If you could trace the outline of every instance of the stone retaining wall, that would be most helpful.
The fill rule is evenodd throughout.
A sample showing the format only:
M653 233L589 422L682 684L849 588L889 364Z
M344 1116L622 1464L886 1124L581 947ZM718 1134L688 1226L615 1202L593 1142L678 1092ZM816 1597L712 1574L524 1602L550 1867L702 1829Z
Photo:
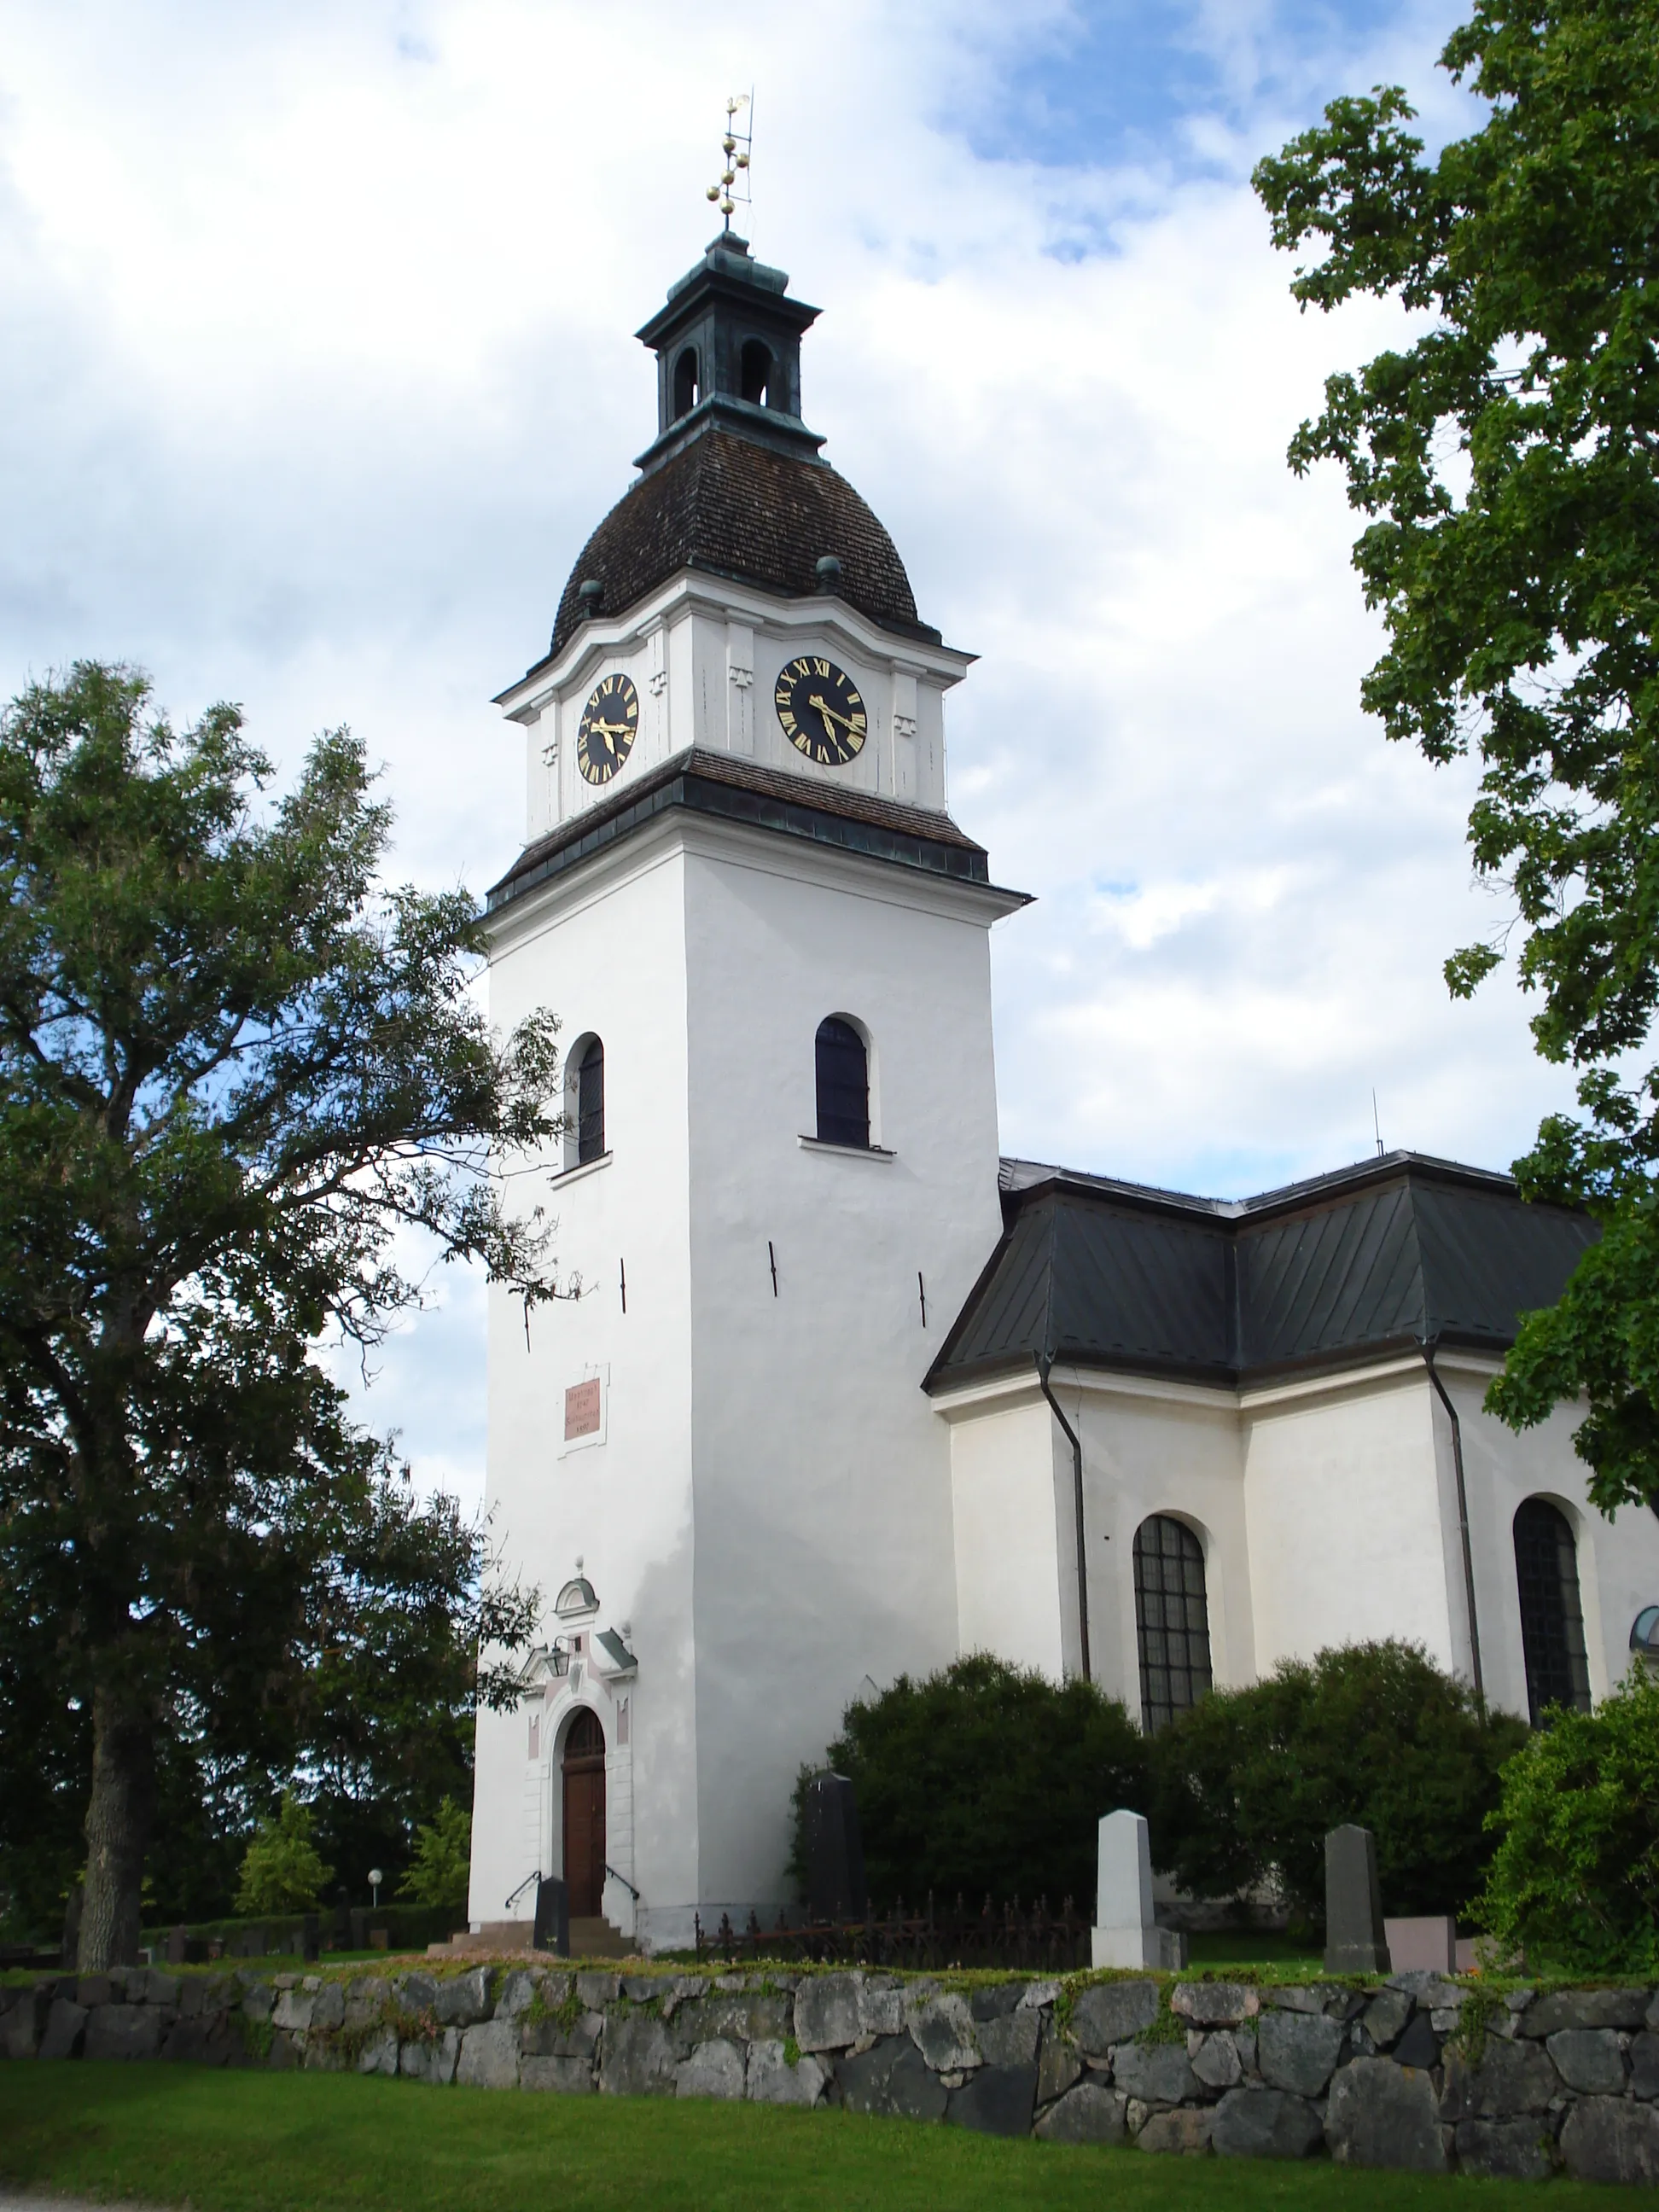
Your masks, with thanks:
M1559 2166L1584 2179L1659 2180L1659 1996L1650 1988L1498 1991L1412 1973L1369 1985L1330 1982L1273 1986L1146 1977L987 1981L968 1987L872 1972L622 1973L537 1965L349 1974L171 1973L150 1968L0 1988L0 2055L16 2060L165 2058L210 2064L343 2070L532 2092L718 2097L892 2115L1003 2134L1193 2154L1296 2158L1325 2154L1355 2165L1540 2179Z

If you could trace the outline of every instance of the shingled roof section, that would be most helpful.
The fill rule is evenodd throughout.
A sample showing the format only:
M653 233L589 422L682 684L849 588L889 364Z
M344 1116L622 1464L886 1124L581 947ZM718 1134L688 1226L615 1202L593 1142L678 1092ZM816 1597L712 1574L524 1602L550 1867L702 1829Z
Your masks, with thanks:
M619 617L683 568L690 568L749 582L789 597L809 597L819 589L816 564L828 554L842 563L836 595L884 629L936 643L940 634L920 623L908 575L889 533L859 494L826 463L772 450L752 440L710 428L641 478L599 524L570 572L557 611L548 658L560 653L584 617L579 586L590 579L603 585L599 612Z
M1002 1163L1005 1234L947 1337L925 1385L932 1391L1043 1359L1227 1386L1345 1365L1433 1343L1500 1353L1513 1341L1521 1313L1553 1304L1596 1230L1588 1215L1522 1201L1510 1177L1400 1152L1243 1201L1213 1201L1011 1160Z
M488 895L491 912L635 831L658 814L676 808L761 828L970 884L988 884L988 854L949 816L705 749L690 748L529 847Z

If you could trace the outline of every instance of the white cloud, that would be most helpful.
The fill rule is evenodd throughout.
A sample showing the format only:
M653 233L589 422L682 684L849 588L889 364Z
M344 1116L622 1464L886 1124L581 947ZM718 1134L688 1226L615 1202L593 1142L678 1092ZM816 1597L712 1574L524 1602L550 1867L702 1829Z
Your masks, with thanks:
M1375 1085L1389 1140L1501 1163L1565 1086L1535 1063L1513 994L1450 1006L1438 963L1493 919L1461 845L1470 777L1389 752L1357 708L1358 678L1378 647L1346 557L1356 525L1331 474L1296 483L1282 454L1330 368L1363 358L1400 326L1384 309L1301 318L1244 178L1250 159L1310 119L1336 64L1266 4L1195 11L1190 37L1218 56L1226 100L1170 119L1164 157L1066 166L975 155L969 139L1066 11L843 4L835 13L751 4L716 21L661 1L456 0L347 5L12 0L0 92L0 688L79 653L138 658L178 714L229 695L287 764L317 728L349 720L384 762L400 818L399 870L482 888L511 857L520 824L519 749L488 700L544 649L562 580L653 428L653 368L630 334L703 244L717 120L728 88L757 86L755 245L826 311L805 351L806 412L907 556L923 615L983 657L951 709L955 810L1037 905L999 929L994 959L1005 1144L1040 1156L1192 1186L1253 1188L1364 1152ZM438 1311L389 1345L368 1408L426 1474L479 1484L483 1351L477 1289L447 1278ZM1392 14L1365 50L1343 28L1341 82L1405 76L1441 131L1462 111L1429 67L1455 10L1425 0Z

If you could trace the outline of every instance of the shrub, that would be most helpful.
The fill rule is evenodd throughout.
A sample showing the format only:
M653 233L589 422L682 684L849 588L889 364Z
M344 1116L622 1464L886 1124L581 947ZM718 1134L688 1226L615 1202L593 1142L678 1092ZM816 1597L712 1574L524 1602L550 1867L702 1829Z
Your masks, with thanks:
M1499 1766L1527 1738L1525 1724L1505 1715L1480 1721L1467 1686L1441 1672L1419 1647L1389 1640L1322 1651L1310 1662L1284 1661L1268 1679L1248 1689L1213 1692L1153 1740L1153 1857L1182 1887L1200 1895L1224 1896L1265 1881L1277 1887L1297 1919L1318 1928L1324 1918L1323 1838L1331 1828L1352 1820L1374 1832L1385 1911L1398 1915L1455 1911L1479 1884L1492 1850L1483 1823L1499 1799Z
M1122 1705L1079 1680L1061 1684L978 1653L919 1681L902 1675L884 1693L848 1706L840 1737L827 1748L826 1764L852 1779L856 1793L870 1897L883 1910L900 1896L918 1905L930 1890L942 1904L959 1893L975 1906L988 1894L998 1901L1044 1898L1055 1911L1067 1896L1086 1911L1095 1891L1097 1823L1102 1814L1123 1805L1144 1810L1147 1797L1146 1745ZM791 1870L805 1887L802 1820L805 1788L814 1769L802 1768L795 1794L795 1854Z
M1503 1956L1522 1951L1532 1972L1659 1975L1659 1686L1638 1661L1626 1683L1591 1715L1554 1708L1546 1726L1530 1738L1503 1769L1501 1801L1486 1824L1500 1838L1472 1914Z
M453 1799L447 1797L440 1804L433 1823L417 1827L412 1863L397 1893L428 1906L462 1908L466 1902L470 1883L471 1814Z
M333 1871L319 1856L313 1839L314 1821L312 1810L287 1791L276 1817L262 1821L248 1845L241 1866L236 1905L240 1914L258 1915L313 1910Z

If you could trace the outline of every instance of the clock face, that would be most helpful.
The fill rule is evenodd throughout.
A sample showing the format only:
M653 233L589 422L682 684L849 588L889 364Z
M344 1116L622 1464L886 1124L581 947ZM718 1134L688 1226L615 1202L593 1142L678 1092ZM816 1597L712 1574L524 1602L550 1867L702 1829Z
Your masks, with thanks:
M639 705L635 686L625 674L614 673L603 678L587 700L579 724L576 750L577 764L584 779L593 785L606 785L623 766L637 732Z
M799 751L821 765L837 767L851 762L862 750L867 732L867 714L862 698L847 674L826 659L805 655L788 663L780 673L775 692L775 705L781 727Z

